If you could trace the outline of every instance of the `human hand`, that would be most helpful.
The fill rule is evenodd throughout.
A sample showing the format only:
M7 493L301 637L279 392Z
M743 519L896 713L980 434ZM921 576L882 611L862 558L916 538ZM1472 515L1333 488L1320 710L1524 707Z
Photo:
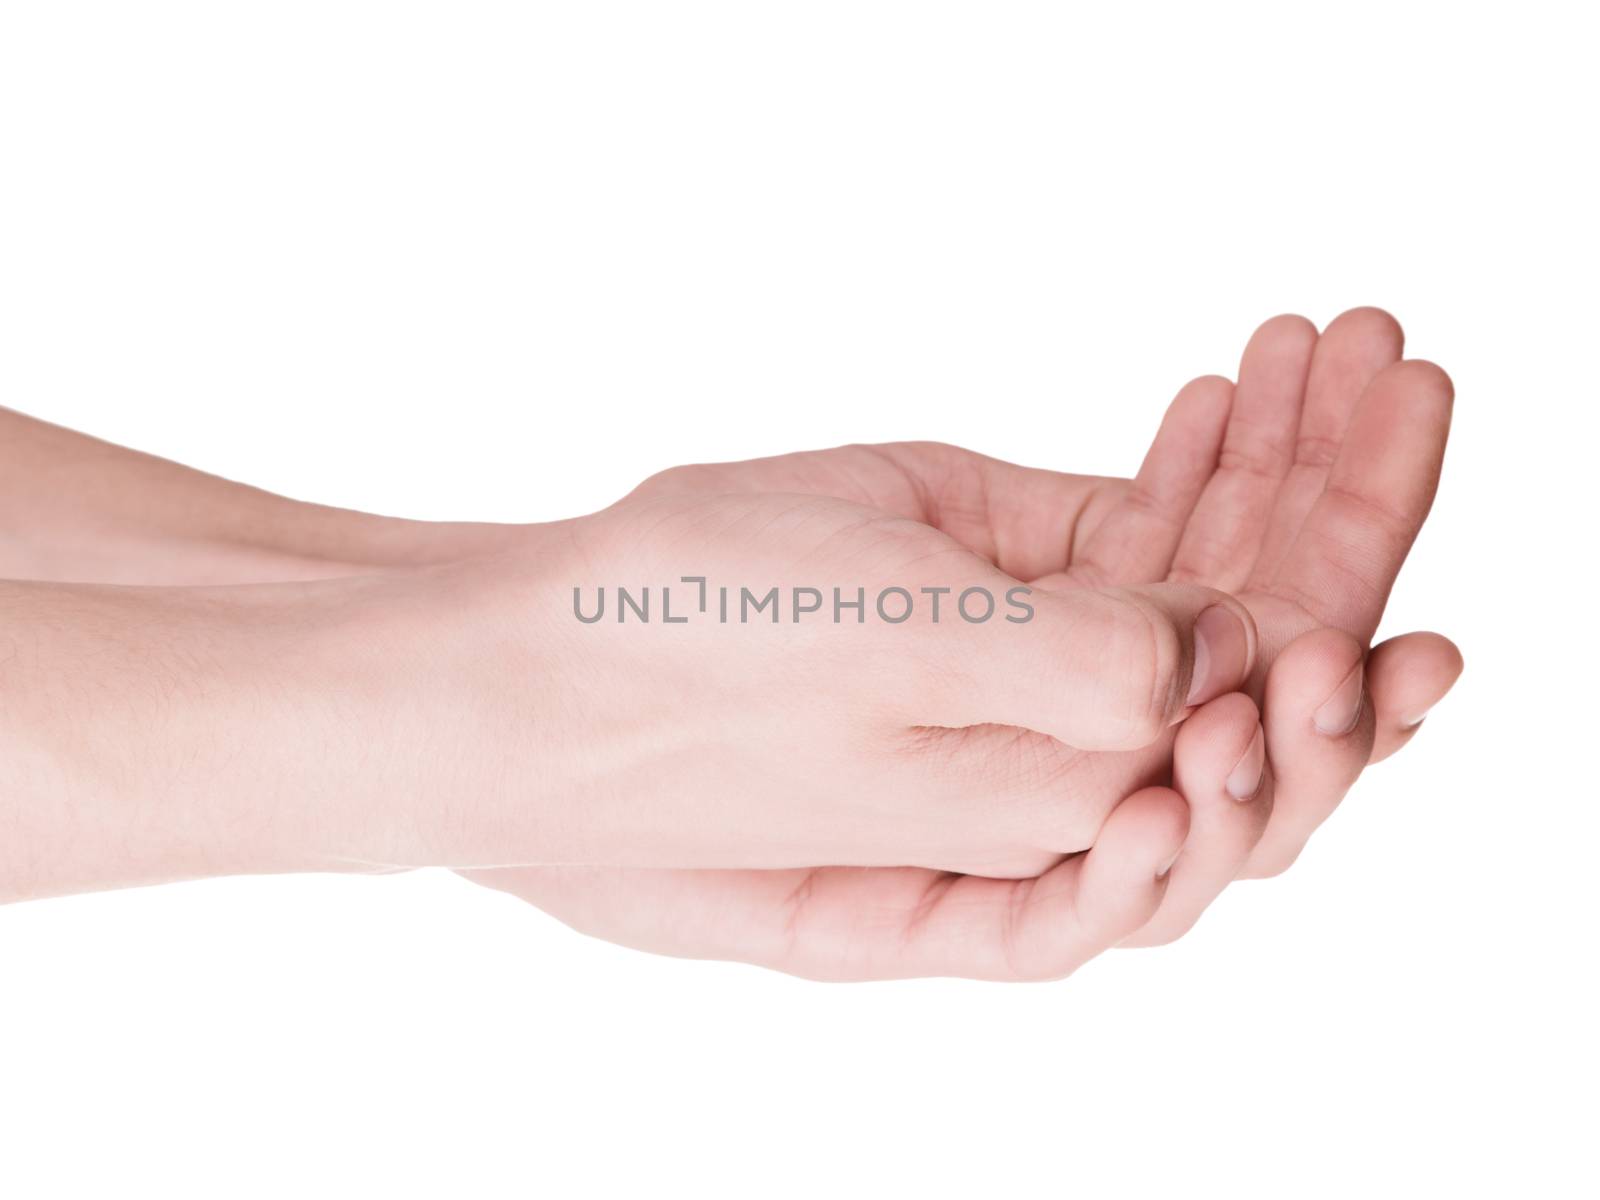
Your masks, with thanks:
M835 498L786 493L710 495L646 491L593 516L530 531L527 546L441 572L450 589L474 597L472 624L507 639L482 652L497 674L479 680L502 711L522 713L523 731L473 748L515 785L536 781L538 795L500 782L477 794L455 840L433 844L422 860L467 865L548 862L654 867L762 867L911 864L966 874L1027 877L1088 846L1110 812L1165 756L1140 754L1193 707L1243 685L1254 657L1254 632L1237 601L1209 589L1173 584L1037 593L930 526ZM539 817L544 803L559 803L559 815Z
M1136 480L1104 479L1017 467L943 445L856 447L742 463L679 468L648 482L647 490L711 490L776 487L856 498L933 525L1039 588L1184 580L1238 593L1256 617L1264 646L1249 690L1259 701L1269 693L1268 672L1294 639L1318 629L1344 630L1297 644L1271 683L1280 704L1268 704L1269 788L1275 791L1274 814L1244 869L1250 875L1273 874L1286 868L1365 765L1399 749L1460 672L1460 654L1438 634L1406 634L1375 649L1367 666L1369 694L1355 726L1335 721L1336 738L1318 733L1313 693L1330 698L1356 669L1412 542L1432 504L1448 431L1452 394L1448 378L1429 362L1400 362L1404 334L1388 313L1364 307L1340 315L1321 336L1302 317L1277 317L1257 330L1243 356L1238 387L1219 377L1203 377L1181 389ZM1344 694L1361 701L1360 672Z
M880 503L887 511L922 514L962 542L1018 569L1033 554L1040 570L1096 579L1094 556L1086 539L1117 511L1150 509L1141 497L1124 504L1142 486L1175 478L1171 465L1182 462L1182 454L1153 452L1137 485L1012 468L942 447L856 448L757 463L682 469L655 478L635 498L687 489L683 485L709 476L713 491L728 491L733 475L771 477L787 490L832 492ZM178 499L203 491L207 503L162 510L177 528L159 530L161 547L171 547L172 557L152 561L143 528L130 528L126 536L141 541L138 555L121 554L109 543L93 562L63 564L73 575L140 583L157 562L160 582L187 582L186 574L201 571L201 581L260 577L274 568L261 562L256 548L262 528L273 530L275 551L297 577L311 578L358 569L365 558L388 567L472 557L524 539L518 530L466 526L462 530L397 522L299 505L95 442L99 472L117 469L123 461L144 492L154 483ZM1371 704L1380 730L1375 758L1403 740L1400 721L1385 718L1386 713L1420 713L1447 685L1458 660L1448 643L1426 637L1398 640L1374 652L1367 670ZM1235 703L1210 706L1197 715L1218 714L1210 720L1191 719L1178 746L1176 772L1199 816L1205 817L1203 791L1194 781L1206 777L1203 750L1232 761L1253 740L1254 711ZM1192 878L1197 864L1224 859L1228 845L1249 844L1271 804L1271 771L1250 805L1216 803L1224 788L1210 787L1222 829L1247 836L1205 838L1206 818L1185 851L1184 872ZM1353 777L1364 731L1359 727L1339 743L1334 763ZM55 457L75 462L70 446L52 457L52 441L77 436L50 429L48 438L29 455L32 462ZM891 457L902 451L933 460L909 476ZM227 549L234 525L240 525L251 554L237 556ZM215 513L204 530L184 530L185 513ZM1319 349L1318 362L1341 324L1349 324L1359 311L1335 323ZM1184 396L1167 423L1182 432ZM1051 522L1067 522L1064 554ZM847 454L856 456L854 469L841 472L839 459ZM1277 712L1287 711L1284 704L1269 704L1269 735ZM1181 450L1186 438L1164 435L1162 441ZM1184 761L1195 756L1202 765L1185 773ZM265 523L248 514L267 507ZM1170 891L1162 916L1175 910ZM773 473L773 467L789 468L780 482ZM25 559L19 566L30 573L39 567ZM978 495L959 484L977 480ZM1336 803L1342 787L1324 790ZM1049 961L1058 965L1069 960L1057 952ZM1277 809L1283 812L1285 795L1280 787ZM1062 502L1052 507L1046 499L1053 495ZM1148 761L1165 760L1160 749ZM1308 770L1304 777L1315 781L1316 770ZM1330 634L1318 632L1325 648ZM1184 750L1190 744L1200 748L1191 755ZM1250 813L1250 820L1229 820ZM1189 910L1198 908L1191 896Z
M507 533L497 549L444 565L278 583L191 587L24 583L0 588L8 626L31 652L8 672L0 709L15 712L3 794L27 827L19 860L0 865L0 894L16 897L240 871L534 863L612 863L657 868L919 863L945 873L1031 876L1105 832L1104 811L1132 787L1138 759L1109 753L1066 794L1025 764L1030 745L1130 748L1153 740L1195 704L1241 685L1255 645L1247 614L1233 599L1189 584L1037 595L931 526L832 498L781 493L725 496L638 495L590 518ZM1105 863L1153 890L1181 839L1187 812L1178 796L1153 788L1123 814L1128 835ZM734 586L736 606L772 590L772 621L670 620L664 587L690 570ZM608 580L657 582L655 622L584 623L567 599ZM799 600L855 594L855 618L800 622ZM196 560L173 547L161 570ZM227 553L209 553L204 569L227 568ZM693 607L692 590L679 590L679 614Z
M1242 369L1238 410L1227 380L1200 379L1180 393L1137 482L1025 470L944 446L854 447L747 463L680 468L652 479L641 491L720 491L772 487L850 497L932 524L1027 579L1046 573L1059 585L1155 578L1172 571L1225 582L1256 577L1252 599L1281 645L1325 616L1369 632L1431 498L1448 420L1448 382L1423 364L1401 368L1414 382L1389 377L1401 411L1386 411L1389 392L1377 391L1359 425L1350 419L1362 391L1399 358L1401 338L1394 321L1376 310L1354 310L1333 323L1321 339L1296 317L1269 322L1254 338ZM1456 677L1461 663L1453 645L1434 634L1407 635L1376 649L1365 667L1367 700L1362 703L1362 646L1328 628L1308 633L1271 669L1266 736L1279 770L1268 769L1250 804L1239 804L1225 785L1236 763L1260 752L1255 709L1245 702L1212 705L1180 734L1174 775L1195 809L1195 826L1161 910L1127 944L1167 941L1187 928L1225 883L1241 872L1268 874L1284 868L1365 765L1395 751ZM701 928L705 918L673 920L669 914L725 905L746 888L742 938L706 938L739 958L759 936L774 880L520 872L520 894L586 926L599 920L619 940L631 940L621 898L641 887L654 898L639 909L645 920ZM1332 550L1351 543L1361 574L1307 602L1294 594L1317 559L1293 561L1280 584L1277 571L1302 538ZM1377 529L1374 543L1338 510L1364 502L1396 505L1397 520ZM1392 447L1391 466L1414 452L1418 469L1407 491L1405 474L1361 459L1362 437ZM1323 509L1315 514L1347 432L1357 439ZM1330 696L1358 709L1324 733ZM480 875L479 881L505 888L513 879ZM1286 452L1297 432L1304 433L1294 460ZM895 885L915 891L922 883L904 878ZM1269 664L1258 665L1257 696ZM852 890L873 885L855 875ZM1406 405L1423 410L1406 422Z

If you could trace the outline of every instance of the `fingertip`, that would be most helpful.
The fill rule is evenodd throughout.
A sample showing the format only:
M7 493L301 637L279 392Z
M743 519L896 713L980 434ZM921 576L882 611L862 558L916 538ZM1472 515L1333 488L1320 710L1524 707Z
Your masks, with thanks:
M1454 386L1450 376L1438 365L1426 359L1405 359L1388 366L1376 376L1371 385L1371 389L1398 390L1410 395L1424 397L1448 405L1453 402Z
M1194 411L1213 414L1226 412L1231 403L1234 386L1233 381L1224 376L1210 374L1193 378L1179 390L1170 408L1174 410Z
M1316 326L1305 317L1297 314L1280 314L1262 323L1251 336L1241 357L1239 373L1240 387L1252 395L1261 387L1263 379L1274 379L1286 371L1289 378L1298 378L1301 387L1319 336ZM1247 413L1250 406L1246 404L1244 408Z
M1292 313L1282 313L1268 319L1258 326L1250 341L1273 339L1315 340L1318 334L1315 324L1303 315Z
M1396 636L1374 647L1370 655L1369 672L1376 687L1390 688L1401 682L1412 683L1414 692L1435 688L1440 696L1452 686L1464 670L1464 658L1458 646L1446 636L1429 631L1419 631Z
M1115 857L1127 876L1164 882L1188 835L1190 827L1190 809L1184 798L1171 788L1149 786L1123 800L1106 820L1095 848Z
M1283 743L1300 742L1307 732L1333 743L1359 734L1368 688L1364 646L1347 631L1326 627L1308 632L1291 643L1274 663L1268 675L1266 708ZM1365 761L1365 747L1361 747L1361 759Z
M1242 693L1230 693L1202 706L1181 725L1175 741L1173 755L1175 784L1192 806L1225 802L1227 806L1259 796L1265 776L1265 737L1256 702Z
M1464 659L1458 647L1449 639L1433 632L1418 632L1392 638L1373 649L1368 665L1369 687L1377 722L1376 742L1370 759L1375 762L1387 757L1409 741L1434 707L1448 694L1464 670Z
M1168 875L1182 849L1190 828L1190 808L1182 796L1169 787L1151 786L1129 795L1107 815L1083 864L1083 883L1086 893L1101 896L1102 923L1117 926L1107 932L1119 940L1145 922L1157 906ZM1112 909L1123 915L1106 917Z
M1174 759L1186 758L1197 753L1205 753L1209 758L1214 751L1222 758L1236 750L1229 762L1235 761L1243 753L1259 724L1259 711L1254 701L1243 692L1230 692L1200 706L1192 712L1179 728L1174 748Z
M1068 860L1041 877L1031 891L1030 917L1015 926L1009 958L1015 978L1060 979L1071 973L1077 966L1133 934L1156 914L1167 888L1169 874L1189 832L1189 811L1184 799L1170 788L1148 787L1127 797L1106 817L1088 853Z
M1350 336L1389 348L1396 358L1402 352L1404 344L1404 332L1398 321L1386 310L1373 306L1357 306L1341 313L1331 321L1323 332L1323 338L1337 333L1341 337Z
M1248 608L1226 593L1212 592L1208 598L1212 601L1201 610L1193 624L1189 682L1184 704L1185 709L1204 704L1239 688L1249 679L1258 656L1259 634Z
M1265 738L1257 707L1251 697L1237 693L1221 697L1198 710L1178 733L1173 755L1174 786L1186 800L1191 816L1179 859L1156 915L1118 945L1137 948L1166 944L1185 934L1245 865L1271 819L1274 789L1265 754Z
M1402 647L1406 658L1413 666L1425 666L1430 675L1444 681L1446 685L1453 684L1464 670L1464 657L1458 645L1444 635L1430 631L1419 631L1396 636L1382 643L1373 649L1374 671L1379 670L1378 664L1386 664Z
M1064 712L1060 689L1048 688L1044 697L1055 715L1043 726L1035 718L1002 721L1042 731L1080 750L1135 750L1154 744L1195 705L1240 688L1248 680L1258 655L1259 635L1248 609L1233 596L1196 584L1160 583L1127 588L1085 589L1036 596L1038 615L1047 619L1048 635L1059 639L1057 660L1069 664L1076 695ZM1038 674L1037 649L1032 649L1023 671ZM1013 675L1002 679L1008 696L1017 691Z
M1465 663L1463 653L1455 643L1443 635L1432 633L1421 633L1419 637L1435 646L1441 662L1448 665L1450 684L1454 683L1464 671Z
M1158 435L1158 443L1170 441L1187 452L1190 457L1203 460L1208 469L1214 462L1231 410L1234 392L1234 382L1220 375L1204 375L1191 380L1181 388L1169 406Z

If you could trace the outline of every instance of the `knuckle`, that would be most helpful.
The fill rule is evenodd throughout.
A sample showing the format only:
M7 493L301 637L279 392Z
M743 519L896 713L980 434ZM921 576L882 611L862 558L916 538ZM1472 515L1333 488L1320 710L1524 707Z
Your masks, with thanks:
M1182 644L1178 634L1169 621L1140 602L1133 600L1118 604L1106 634L1110 669L1106 676L1113 691L1106 708L1118 735L1130 744L1145 745L1156 740L1165 730L1173 713L1182 659Z
M630 494L634 496L651 496L691 490L704 483L710 468L699 464L671 466L653 474L638 484Z

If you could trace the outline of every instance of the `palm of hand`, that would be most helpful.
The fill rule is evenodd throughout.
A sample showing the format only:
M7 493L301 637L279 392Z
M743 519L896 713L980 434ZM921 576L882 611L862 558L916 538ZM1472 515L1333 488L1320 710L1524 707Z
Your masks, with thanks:
M773 492L832 496L931 526L1013 576L1041 588L1124 585L1165 580L1199 583L1239 594L1257 620L1261 641L1254 695L1278 651L1303 632L1328 624L1370 642L1395 576L1432 500L1448 427L1451 388L1442 373L1427 363L1399 363L1400 331L1385 314L1355 309L1321 336L1299 318L1278 318L1259 329L1243 357L1238 386L1213 376L1195 380L1175 400L1136 480L1122 480L1019 468L941 445L856 446L749 462L677 468L645 482L642 494ZM470 873L478 882L511 891L588 933L658 952L745 959L810 974L845 976L938 973L959 949L962 973L1009 977L1037 974L1017 936L992 937L995 911L1014 924L1018 894L1037 907L1053 897L1045 879L1014 882L960 877L915 868L719 871L535 868ZM1142 755L1089 755L1055 745L1079 770L1100 758L1109 806L1171 753L1169 741ZM1004 904L990 904L996 887L1014 892Z

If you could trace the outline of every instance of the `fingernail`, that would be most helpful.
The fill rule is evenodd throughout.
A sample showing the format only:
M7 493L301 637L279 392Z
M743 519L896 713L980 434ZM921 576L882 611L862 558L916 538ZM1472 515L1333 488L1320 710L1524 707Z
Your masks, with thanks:
M1420 726L1430 713L1432 709L1426 709L1421 714L1405 719L1402 723L1403 730L1412 730Z
M1197 619L1194 629L1194 669L1186 704L1191 706L1205 702L1238 687L1243 680L1248 654L1248 634L1241 620L1225 606L1215 605L1204 610Z
M1169 873L1182 853L1182 846L1166 862L1156 874L1155 878L1158 880L1164 879Z
M1226 791L1236 799L1243 801L1251 799L1260 789L1264 772L1265 754L1263 731L1258 723L1248 748L1225 781Z
M1353 730L1360 716L1363 692L1364 672L1363 665L1359 661L1332 695L1314 714L1314 724L1319 733L1332 737L1344 736Z

